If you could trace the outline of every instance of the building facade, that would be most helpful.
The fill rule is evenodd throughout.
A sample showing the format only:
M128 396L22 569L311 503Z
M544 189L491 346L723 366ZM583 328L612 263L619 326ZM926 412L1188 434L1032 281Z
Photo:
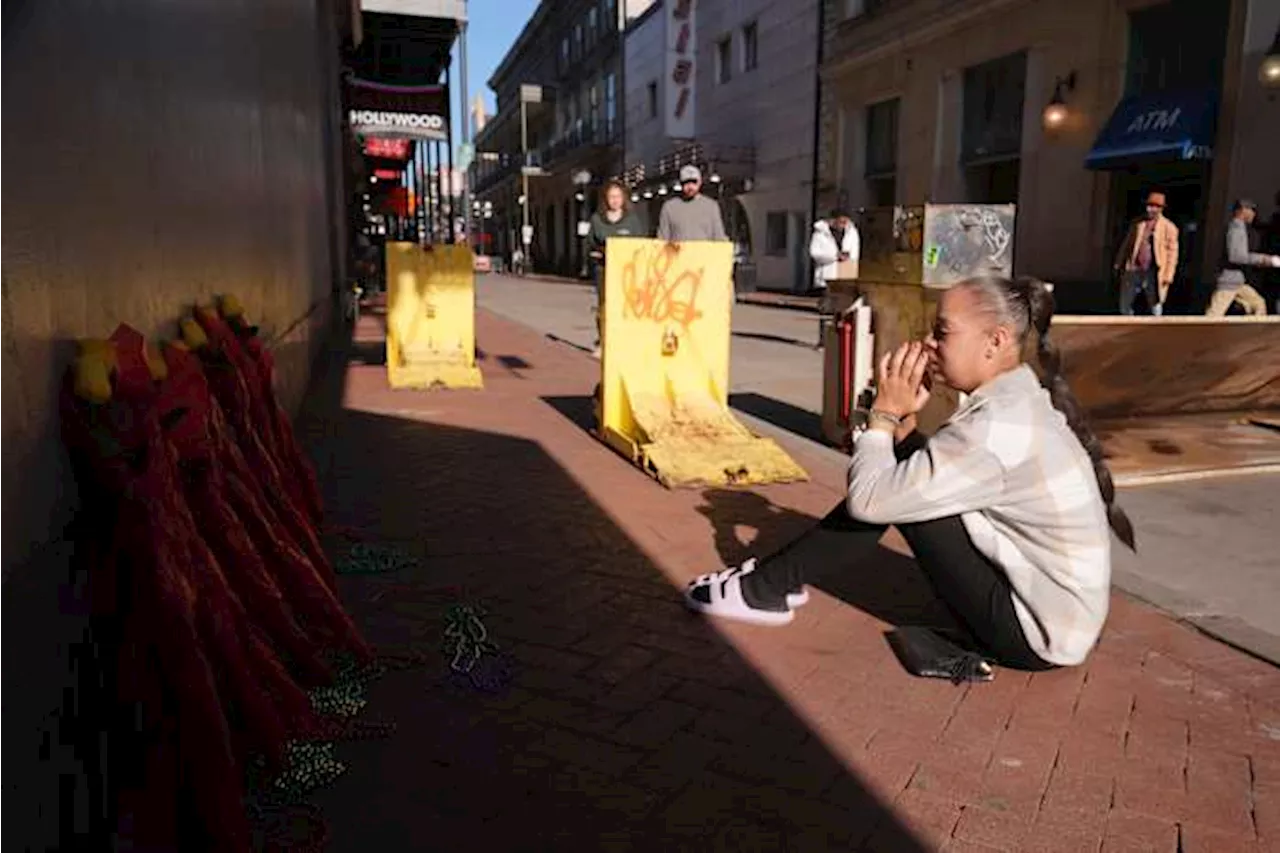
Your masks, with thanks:
M1075 0L977 0L963 5L941 0L825 0L817 205L1016 202L1015 269L1056 281L1061 303L1076 310L1105 310L1111 305L1111 267L1117 245L1151 189L1167 193L1169 215L1182 229L1182 260L1172 299L1175 310L1199 310L1217 264L1229 200L1245 194L1268 205L1280 183L1274 149L1280 136L1274 99L1262 91L1257 70L1280 21L1280 5L1270 0Z
M529 258L535 271L568 275L585 274L585 255L578 225L594 210L601 185L622 172L622 130L621 31L624 11L617 0L543 0L514 44L488 82L496 94L497 110L478 134L471 177L480 209L490 211L488 225L493 253L507 258L522 241L526 225L530 230Z
M783 4L761 0L698 3L685 0L658 0L628 23L624 39L624 68L626 112L625 174L635 199L653 215L674 187L678 167L690 162L703 167L707 193L719 198L741 265L751 270L757 287L775 290L805 290L809 287L808 240L812 219L816 113L815 109L820 2L812 0ZM687 25L692 49L681 53L681 39Z

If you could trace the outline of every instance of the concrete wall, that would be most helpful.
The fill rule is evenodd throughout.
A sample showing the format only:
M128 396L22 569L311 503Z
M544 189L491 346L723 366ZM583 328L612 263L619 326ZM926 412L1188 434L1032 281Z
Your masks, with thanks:
M80 0L5 3L3 34L4 116L8 118L3 155L3 561L5 634L5 797L24 818L7 822L5 841L15 849L52 849L60 772L75 778L74 762L54 731L41 761L39 728L53 729L60 681L69 677L64 641L76 630L57 585L65 581L69 546L59 538L75 504L75 490L59 443L56 390L77 338L108 335L122 321L156 338L174 335L176 318L194 303L221 292L235 292L269 335L292 329L276 348L284 400L298 403L313 355L329 320L333 270L338 68L335 3L296 0L184 3L141 0L122 4ZM83 825L82 789L74 799Z
M765 255L766 213L787 212L792 222L787 246L807 258L814 150L814 114L819 0L795 0L786 4L764 0L736 0L732 2L699 4L697 21L698 63L696 74L698 140L711 144L755 146L754 189L739 196L750 223L759 286L787 290L806 287L804 262L797 277L793 257ZM743 25L756 21L758 26L758 68L742 71L741 34ZM716 42L732 37L733 78L723 85L716 82Z

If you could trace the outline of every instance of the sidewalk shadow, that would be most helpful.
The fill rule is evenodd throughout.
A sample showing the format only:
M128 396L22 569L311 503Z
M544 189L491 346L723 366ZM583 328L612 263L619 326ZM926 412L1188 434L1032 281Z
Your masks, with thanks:
M371 690L369 715L399 723L393 737L338 746L347 774L314 798L329 822L331 851L410 850L560 851L580 850L867 849L924 853L920 842L710 623L685 613L673 583L563 466L534 440L459 426L456 411L449 425L345 408L338 403L325 414L332 460L325 483L331 523L360 529L421 556L419 565L393 574L342 577L343 596L368 638L384 650L425 654L426 665L388 675ZM485 606L487 634L515 659L515 682L505 693L485 694L451 684L440 648L452 588ZM780 517L798 524L804 517L746 499L733 510L772 524Z
M914 560L882 545L864 570L842 574L822 573L809 584L863 612L892 625L927 625L943 628L958 628ZM802 536L820 520L775 504L767 498L753 492L712 489L702 493L704 503L697 509L712 525L718 552L725 566L736 566L749 557L765 558ZM742 527L755 529L756 535L749 541L743 541L738 534Z
M771 397L752 392L730 394L729 401L730 407L802 437L821 444L827 443L823 435L821 415Z

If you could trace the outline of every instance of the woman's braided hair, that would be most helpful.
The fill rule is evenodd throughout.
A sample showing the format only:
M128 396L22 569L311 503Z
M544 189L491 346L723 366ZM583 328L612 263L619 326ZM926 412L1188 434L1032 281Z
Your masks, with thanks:
M1089 456L1106 509L1110 527L1126 546L1135 551L1135 530L1129 517L1115 502L1115 484L1105 460L1101 443L1089 426L1082 408L1069 386L1062 372L1061 355L1050 339L1049 332L1055 306L1051 290L1043 281L1029 277L1007 279L996 277L977 277L958 284L976 292L987 310L1014 329L1022 346L1022 360L1032 366L1051 399L1053 406L1061 413Z

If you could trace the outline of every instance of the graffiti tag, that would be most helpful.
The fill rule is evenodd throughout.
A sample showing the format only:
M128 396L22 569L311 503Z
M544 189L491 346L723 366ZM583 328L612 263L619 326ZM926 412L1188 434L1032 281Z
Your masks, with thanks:
M624 316L659 323L674 322L686 329L703 314L696 307L704 270L687 270L671 278L671 265L677 254L673 248L664 245L640 247L623 267Z

